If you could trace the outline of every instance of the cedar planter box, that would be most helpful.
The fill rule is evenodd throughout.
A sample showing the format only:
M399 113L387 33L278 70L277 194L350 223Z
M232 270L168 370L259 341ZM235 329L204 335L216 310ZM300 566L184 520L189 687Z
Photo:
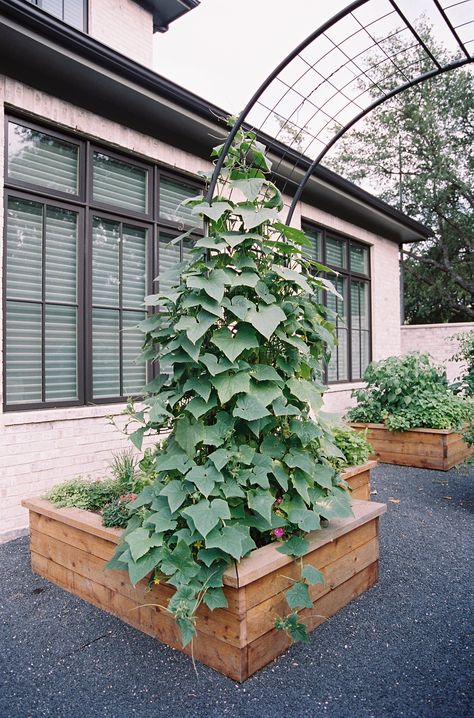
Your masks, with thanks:
M58 509L45 499L30 499L22 503L30 511L31 555L33 571L96 606L120 618L125 622L175 648L182 650L179 633L173 618L157 606L148 604L165 604L175 590L170 586L161 583L147 593L144 580L133 588L126 572L104 569L104 564L113 554L116 544L120 542L121 530L102 527L100 516L80 509ZM289 612L283 593L291 584L290 578L299 578L299 569L292 559L278 552L273 544L251 552L250 556L226 571L224 578L228 607L210 612L204 604L198 610L193 652L196 659L237 681L243 681L286 650L291 642L285 633L274 628L274 619ZM304 609L300 613L310 631L376 583L378 576L379 541L378 536L378 519L387 508L382 504L355 500L353 504L354 518L330 522L330 526L310 534L311 547L304 560L324 572L326 583L310 587L315 609ZM189 645L184 652L192 653Z
M370 500L370 471L377 466L377 461L371 460L363 464L356 466L352 466L342 470L341 478L345 480L351 489L351 499Z
M383 463L393 464L446 471L464 460L474 452L474 447L469 447L464 441L461 434L450 430L428 429L423 428L400 432L391 431L382 424L349 423L354 429L363 431L367 430L367 439L375 450L374 458Z

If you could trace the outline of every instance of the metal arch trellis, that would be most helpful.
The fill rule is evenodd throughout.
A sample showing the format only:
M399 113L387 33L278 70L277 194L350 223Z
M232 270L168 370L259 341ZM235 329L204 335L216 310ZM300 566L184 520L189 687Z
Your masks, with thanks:
M236 120L215 166L206 197L211 202L229 149L238 131L244 123L258 133L278 139L284 136L286 149L279 158L279 166L292 155L293 163L290 179L298 164L293 151L310 163L293 196L286 220L289 225L296 206L308 181L328 151L353 126L385 101L424 81L446 72L474 62L474 0L355 0L312 33L281 62L258 88ZM421 9L424 21L433 31L427 40L417 26ZM398 44L399 49L393 53L393 46Z

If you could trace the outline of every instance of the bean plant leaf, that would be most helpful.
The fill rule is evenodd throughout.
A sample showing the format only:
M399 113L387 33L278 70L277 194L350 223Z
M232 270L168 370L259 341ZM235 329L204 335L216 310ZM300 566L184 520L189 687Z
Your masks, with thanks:
M276 305L263 305L259 304L255 309L249 309L245 321L249 322L254 327L264 336L268 339L270 338L277 327L287 319L286 314L281 308Z
M269 415L270 413L262 402L250 394L246 394L245 396L238 398L233 414L234 416L239 417L247 421L251 421L260 419Z
M283 544L279 546L277 550L281 553L297 558L303 556L308 552L309 548L309 542L305 539L298 536L294 536Z
M297 582L285 592L285 597L288 604L291 609L306 608L313 608L313 603L309 594L309 589L307 584L302 582Z
M220 349L230 362L234 362L243 351L257 347L259 344L253 329L244 325L238 329L235 334L225 327L214 332L211 339L212 343Z
M308 584L312 585L320 583L323 584L325 583L325 579L323 573L322 573L314 567L308 564L305 564L302 570L302 577Z
M227 403L234 395L241 393L246 393L250 390L249 376L247 372L240 372L236 373L224 372L210 380L218 393L220 403L223 404Z
M215 610L217 608L228 608L228 602L226 597L222 588L209 588L204 595L203 601L211 610Z

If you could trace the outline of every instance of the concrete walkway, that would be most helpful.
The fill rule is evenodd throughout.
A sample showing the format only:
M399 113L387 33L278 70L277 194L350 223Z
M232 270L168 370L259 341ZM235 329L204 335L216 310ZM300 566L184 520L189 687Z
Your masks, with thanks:
M374 471L375 500L388 502L389 511L381 520L381 578L379 584L313 632L309 644L298 644L241 686L199 664L197 676L189 658L157 642L30 573L27 540L22 538L0 547L0 718L36 718L43 715L58 718L199 718L291 718L327 716L333 718L456 718L474 716L472 688L473 656L472 624L473 586L474 470L440 472L383 466Z

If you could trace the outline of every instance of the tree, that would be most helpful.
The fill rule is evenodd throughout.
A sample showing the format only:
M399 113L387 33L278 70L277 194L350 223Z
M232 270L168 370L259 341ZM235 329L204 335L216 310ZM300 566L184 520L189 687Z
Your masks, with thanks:
M463 68L440 75L403 92L373 111L338 143L326 161L330 167L355 183L363 184L389 203L394 204L407 214L419 220L432 230L433 236L425 242L403 246L406 320L410 323L474 320L474 190L472 184L474 165L474 73ZM420 73L428 69L427 61L417 49L407 50L395 35L386 51L398 58L403 51L404 65L417 63ZM377 80L387 86L394 82L390 77L394 71L392 66ZM418 28L428 45L435 46L429 27ZM446 52L438 46L436 54L441 58Z

